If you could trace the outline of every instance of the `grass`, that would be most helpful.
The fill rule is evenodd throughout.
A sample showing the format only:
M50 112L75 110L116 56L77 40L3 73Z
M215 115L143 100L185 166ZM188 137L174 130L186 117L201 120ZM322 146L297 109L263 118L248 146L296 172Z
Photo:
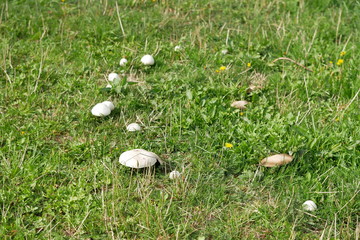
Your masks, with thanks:
M144 0L122 1L37 1L5 0L0 3L1 86L0 103L0 165L0 236L4 239L359 239L360 190L359 77L360 5L358 1L279 1L232 1L226 0L206 1ZM150 171L133 171L119 164L118 158L122 152L134 148L142 148L157 153L167 162L167 166ZM290 153L294 156L294 161L285 166L269 169L258 166L259 161L272 153ZM109 117L99 119L92 116L90 110L95 103L112 99L116 107ZM123 74L136 84L124 82L110 91L105 90L107 74L114 71ZM154 55L156 63L154 67L143 67L139 60L145 53ZM300 205L307 200L314 200L319 208L314 212L305 212ZM250 106L243 111L229 107L234 100L248 100ZM142 132L126 132L126 124L137 122L143 126ZM182 178L175 181L169 179L168 173L175 169L182 172ZM253 82L264 85L262 89L249 93L247 89ZM273 61L281 57L287 57L308 68L311 72L287 60ZM118 62L124 55L129 61L127 67L120 67ZM176 45L182 45L182 51L173 51ZM225 143L233 143L233 148L224 148ZM228 49L228 55L221 54L222 49ZM217 71L221 66L226 66L227 70Z

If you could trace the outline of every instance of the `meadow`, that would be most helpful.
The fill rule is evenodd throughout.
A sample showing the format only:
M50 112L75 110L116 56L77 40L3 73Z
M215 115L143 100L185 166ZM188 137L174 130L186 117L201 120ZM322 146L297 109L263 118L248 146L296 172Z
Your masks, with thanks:
M360 113L359 102L360 80L360 2L353 0L240 0L181 0L1 0L0 6L0 239L304 239L360 239ZM144 170L134 170L121 165L118 160L122 152L139 147L158 154L167 164ZM276 153L290 154L295 158L287 165L271 168L259 166L261 159ZM116 107L108 117L94 117L90 112L95 103L111 100ZM106 88L110 72L120 73L122 80L110 88ZM146 67L139 61L144 54L154 55L155 65ZM232 108L231 102L244 99L249 102L246 109ZM142 131L128 132L125 126L135 121L142 126ZM311 212L303 209L302 204L308 200L314 201L318 208ZM181 172L181 178L171 180L168 173L173 170ZM119 66L119 60L124 57L128 60L127 66ZM256 89L249 90L250 85L257 85Z

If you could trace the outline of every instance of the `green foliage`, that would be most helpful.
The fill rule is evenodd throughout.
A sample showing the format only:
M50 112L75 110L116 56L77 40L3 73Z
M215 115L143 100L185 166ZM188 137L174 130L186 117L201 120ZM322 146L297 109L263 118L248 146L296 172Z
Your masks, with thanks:
M207 1L144 0L124 1L105 1L28 1L0 1L0 121L0 235L5 239L298 239L354 239L359 228L358 215L360 211L359 184L360 143L359 126L359 29L360 5L358 1L262 1L229 1L225 0ZM133 171L120 165L117 160L121 153L132 148L143 148L158 154L168 163L162 168ZM286 166L268 169L257 166L260 160L273 153L291 153L295 160ZM115 109L107 118L96 118L90 114L91 106L106 100L114 101ZM157 62L153 67L145 67L139 61L144 54L152 54ZM316 202L318 210L310 213L304 212L301 206L308 199ZM229 105L236 100L246 100L250 102L246 110L233 109ZM144 131L127 133L126 125L132 122L140 122ZM106 77L110 72L118 72L122 78L111 83L112 88L104 88L108 83ZM168 179L168 173L175 169L182 172L182 178L175 181ZM122 56L129 60L125 68L118 65ZM247 91L252 83L263 87L252 92ZM173 51L176 45L181 45L183 50ZM224 143L231 143L234 147L226 148Z

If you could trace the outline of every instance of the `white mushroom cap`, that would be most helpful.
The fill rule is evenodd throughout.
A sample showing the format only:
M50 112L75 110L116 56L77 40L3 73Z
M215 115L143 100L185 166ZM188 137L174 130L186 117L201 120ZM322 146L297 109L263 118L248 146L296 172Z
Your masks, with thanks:
M104 104L112 111L113 109L114 111L115 106L114 105L111 101L105 101L101 103Z
M223 49L222 51L221 49L221 52L224 56L225 55L229 52L228 51L227 49Z
M171 179L175 179L180 177L181 175L181 173L175 170L171 172L170 171L169 178Z
M128 62L127 59L123 58L122 58L119 63L121 67L122 66L125 66L127 63Z
M92 108L91 112L94 116L98 116L101 117L109 115L111 113L111 109L105 104L103 103L99 103L97 104Z
M245 104L246 105L250 102L248 102L244 100L240 101L236 101L231 104L231 108L232 107L240 109L246 109L246 108Z
M111 84L107 84L106 87L107 88L112 88L112 85Z
M304 202L302 206L304 210L309 211L315 211L317 208L316 204L314 204L316 203L310 200L308 200Z
M140 131L141 130L141 126L139 124L135 123L132 123L128 125L127 128L128 131Z
M161 164L164 164L163 163L159 156L152 152L147 151L142 149L135 149L124 152L120 155L119 162L123 165L132 168L142 168L149 167L153 165L157 162Z
M111 82L115 80L116 79L120 80L120 76L116 73L112 72L114 73L110 73L108 77L108 80Z
M154 65L155 61L153 57L150 55L145 55L141 58L141 62L145 65Z

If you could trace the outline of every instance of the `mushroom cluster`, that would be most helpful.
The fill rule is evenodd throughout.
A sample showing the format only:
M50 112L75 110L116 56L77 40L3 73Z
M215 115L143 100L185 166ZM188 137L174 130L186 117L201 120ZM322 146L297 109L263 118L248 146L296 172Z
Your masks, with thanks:
M91 112L94 116L101 117L108 116L115 107L114 104L110 101L105 101L100 103L99 103L94 106L91 111Z

